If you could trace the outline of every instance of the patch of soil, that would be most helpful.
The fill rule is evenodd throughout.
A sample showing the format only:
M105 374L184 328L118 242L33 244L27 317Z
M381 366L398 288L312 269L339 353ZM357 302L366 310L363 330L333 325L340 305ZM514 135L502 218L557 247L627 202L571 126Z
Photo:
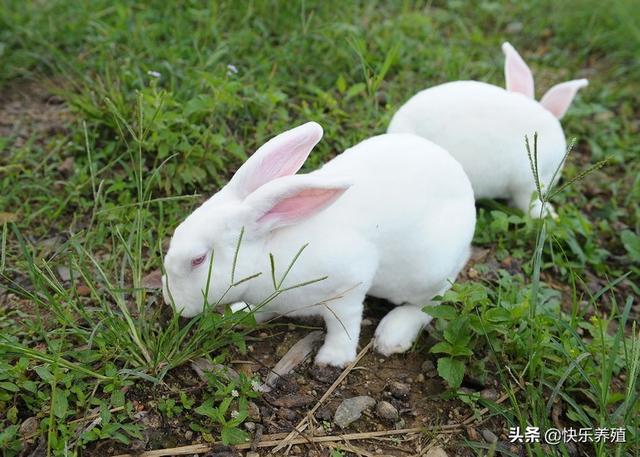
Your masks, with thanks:
M52 88L61 86L60 82L52 81L44 82L17 81L0 90L0 137L13 138L13 149L22 147L30 138L43 139L58 134L67 132L67 126L72 122L73 118L68 108L58 96L52 94Z
M446 387L435 371L435 362L424 348L435 344L425 332L415 351L386 358L370 349L311 418L311 425L304 435L313 436L382 431L425 427L425 434L408 433L351 441L347 443L314 443L293 445L288 456L329 456L332 448L341 448L345 455L414 456L431 446L441 445L453 456L472 456L473 452L458 447L466 438L484 442L482 436L487 430L497 436L501 443L508 447L505 424L494 417L475 427L463 427L455 432L439 431L440 427L461 423L475 412L470 406L446 395ZM282 439L307 415L343 370L329 367L321 368L313 364L314 351L309 358L277 382L273 390L254 400L245 426L254 440L260 440L259 435L274 435ZM234 369L250 376L257 375L263 380L291 346L311 332L309 325L301 326L299 321L280 319L273 325L259 330L249 339L248 352L231 362ZM140 423L145 426L145 445L134 444L138 451L206 443L200 434L192 432L187 421L179 417L165 419L157 413L157 400L164 395L140 385L133 386L127 395L139 409ZM362 417L341 430L333 421L336 410L343 400L358 396L370 396L377 402L388 402L398 413L397 418L383 418L373 407L363 412ZM208 387L186 366L173 371L167 378L166 393L183 391L195 398ZM370 340L379 321L390 308L384 301L370 299L363 324L360 349ZM89 455L112 455L131 450L109 440L88 449ZM465 382L463 389L473 393L484 389L500 392L498 383L493 378L480 386L477 381ZM235 451L224 448L225 454L210 452L206 456L246 455L251 456L270 455L272 448L257 448L252 455L249 450ZM274 455L285 455L284 449ZM211 430L215 438L218 431Z

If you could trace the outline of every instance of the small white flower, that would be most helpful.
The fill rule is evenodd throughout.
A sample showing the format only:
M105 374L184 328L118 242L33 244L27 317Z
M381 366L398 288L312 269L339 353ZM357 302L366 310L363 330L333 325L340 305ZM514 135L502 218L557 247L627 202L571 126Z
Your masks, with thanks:
M161 74L159 72L151 70L150 70L146 72L148 73L147 74L155 78L160 78L161 76Z
M252 390L256 391L257 392L261 390L261 384L260 382L256 380L252 380L251 383Z
M235 389L234 388L231 392L232 397L239 397L239 392Z
M227 67L228 71L227 72L228 77L238 73L238 70L236 66L232 64L228 64Z
M239 416L239 412L236 410L232 410L231 413L231 417L235 419L236 418Z

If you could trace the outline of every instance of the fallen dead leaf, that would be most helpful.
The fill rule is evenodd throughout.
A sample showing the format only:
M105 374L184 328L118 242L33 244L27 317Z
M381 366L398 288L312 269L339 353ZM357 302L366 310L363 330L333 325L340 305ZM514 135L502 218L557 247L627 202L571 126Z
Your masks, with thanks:
M145 289L162 289L162 270L158 269L151 272L145 276L142 280L142 284Z
M0 224L3 224L11 222L15 222L17 219L17 214L8 212L0 212Z

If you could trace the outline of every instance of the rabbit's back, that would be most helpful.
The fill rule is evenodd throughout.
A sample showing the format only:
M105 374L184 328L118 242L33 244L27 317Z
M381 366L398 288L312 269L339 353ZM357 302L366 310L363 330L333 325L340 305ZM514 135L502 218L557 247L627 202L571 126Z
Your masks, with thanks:
M562 129L557 119L537 102L519 93L507 91L499 87L475 81L460 81L440 85L420 92L400 108L390 123L388 131L414 133L430 140L445 148L462 164L470 179L477 198L507 197L515 185L532 179L525 144L525 135L532 139L534 132L538 133L539 170L542 177L552 173L559 164L564 154L566 145Z
M425 302L447 286L447 280L453 279L466 260L475 225L475 210L473 192L467 177L459 163L444 149L416 135L398 134L385 134L366 140L335 158L315 173L328 173L334 175L348 175L354 184L339 201L307 223L309 231L318 230L326 235L327 240L333 239L331 232L350 232L367 242L377 253L377 271L369 293L396 303L411 302Z

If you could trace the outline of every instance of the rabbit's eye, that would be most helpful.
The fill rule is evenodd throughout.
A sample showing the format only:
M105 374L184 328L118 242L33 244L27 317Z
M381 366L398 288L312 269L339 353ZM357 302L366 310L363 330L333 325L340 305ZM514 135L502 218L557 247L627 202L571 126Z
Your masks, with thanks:
M194 268L202 264L206 258L206 254L204 254L200 256L191 260L191 267Z

